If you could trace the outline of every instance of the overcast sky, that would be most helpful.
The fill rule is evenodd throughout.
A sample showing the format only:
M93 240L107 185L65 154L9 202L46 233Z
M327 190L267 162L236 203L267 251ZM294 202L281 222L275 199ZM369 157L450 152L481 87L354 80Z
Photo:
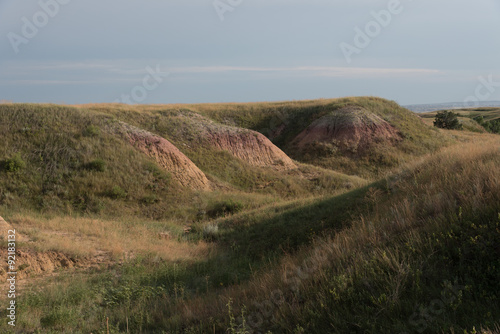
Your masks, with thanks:
M400 0L399 6L395 0L197 0L0 0L0 99L18 102L82 103L124 101L131 103L171 103L292 100L367 95L381 96L404 104L461 101L475 94L481 78L495 82L480 90L479 100L500 100L500 0Z

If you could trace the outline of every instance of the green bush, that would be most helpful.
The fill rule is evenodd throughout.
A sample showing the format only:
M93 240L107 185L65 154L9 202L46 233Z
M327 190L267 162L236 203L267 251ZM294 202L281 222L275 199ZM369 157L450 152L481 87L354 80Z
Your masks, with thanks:
M491 133L495 133L500 134L500 119L496 119L488 121L485 121L483 116L477 116L473 118L473 119L487 131Z
M2 160L0 168L6 172L17 172L25 168L26 164L24 160L21 157L19 153L18 153L11 158L3 161Z
M224 216L236 213L240 211L244 208L244 205L240 202L231 200L227 200L220 202L216 203L208 210L207 211L207 215L212 218Z
M106 169L106 162L101 159L96 159L84 165L84 169L91 171L104 172Z
M86 137L95 137L99 135L100 133L100 128L94 125L89 125L84 129L83 134Z
M458 119L458 114L450 111L441 111L439 112L438 112L435 118L434 125L435 126L439 128L447 129L451 129L460 130L464 128Z
M112 189L107 192L107 196L113 199L122 199L127 197L127 193L125 190L118 186L114 186Z
M144 196L141 200L142 203L146 205L151 205L156 203L160 201L156 195L146 195L148 196Z

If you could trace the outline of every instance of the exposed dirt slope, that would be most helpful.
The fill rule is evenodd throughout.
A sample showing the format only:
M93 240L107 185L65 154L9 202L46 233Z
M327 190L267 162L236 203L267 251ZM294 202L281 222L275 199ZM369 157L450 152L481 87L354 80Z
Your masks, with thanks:
M8 239L8 235L13 233L9 233L10 230L14 230L14 228L1 217L0 218L0 241L4 240L5 241L9 240ZM22 241L26 241L25 237L21 235L16 231L15 236L15 241L17 242Z
M375 143L384 142L388 143L401 140L401 136L398 130L380 117L360 107L350 106L334 111L314 121L292 141L292 145L300 149L307 149L311 145L317 143L323 143L332 144L341 149L348 149L358 151L364 151Z
M176 147L164 138L149 132L121 122L114 129L127 138L132 145L149 156L155 159L157 163L171 173L173 178L179 182L182 186L196 190L211 190L210 182L202 171L187 157Z
M270 141L267 137L260 133L255 131L216 123L202 116L193 114L191 115L199 136L202 143L216 149L226 151L253 166L262 167L271 167L280 170L289 170L298 168L294 162L279 148Z
M60 252L53 251L45 252L39 252L29 249L18 249L15 254L16 258L17 279L23 279L33 275L52 273L58 269L63 268L88 267L91 261L88 260L72 258L67 255ZM0 268L0 277L3 279L7 277L8 268L7 263ZM0 249L0 257L7 259L7 249Z
M206 138L207 142L218 149L227 151L236 157L241 159L251 165L261 167L271 167L282 170L296 169L297 167L289 157L262 134L256 132L231 128L227 128L221 130L209 131Z
M107 257L101 255L90 258L76 258L59 251L37 251L27 246L33 242L29 237L22 235L16 230L15 237L16 246L15 259L15 267L17 274L17 279L24 279L33 275L46 274L50 274L59 269L80 268L87 268L91 266L98 266L108 260ZM0 249L0 257L6 261L0 266L0 279L5 281L7 274L10 270L7 264L8 250L6 246ZM0 240L7 241L8 230L14 230L15 228L0 217ZM23 241L23 245L18 243Z

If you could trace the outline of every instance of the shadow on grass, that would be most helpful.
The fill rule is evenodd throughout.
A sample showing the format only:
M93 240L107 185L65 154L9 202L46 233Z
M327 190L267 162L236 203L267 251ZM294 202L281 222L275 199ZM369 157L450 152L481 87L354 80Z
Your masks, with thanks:
M372 202L365 199L370 188L384 189L384 181L380 181L347 193L282 212L262 216L259 212L243 217L229 218L220 225L220 235L217 242L220 249L219 255L209 260L186 266L183 280L189 290L198 292L219 287L242 283L251 278L253 272L262 268L270 263L276 263L283 255L295 252L300 248L309 245L314 239L323 235L333 233L349 227L354 219L372 210ZM158 281L172 281L168 276L158 277Z

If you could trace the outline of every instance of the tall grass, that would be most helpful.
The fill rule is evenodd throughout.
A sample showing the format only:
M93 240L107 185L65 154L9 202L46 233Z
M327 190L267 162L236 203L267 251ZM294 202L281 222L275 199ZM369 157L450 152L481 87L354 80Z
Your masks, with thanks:
M486 145L473 144L449 149L408 167L387 181L388 198L378 202L371 212L353 219L351 227L323 238L296 254L285 256L278 267L260 272L247 284L228 288L222 296L217 292L197 298L175 309L190 309L192 316L181 311L181 319L204 323L224 313L225 304L230 298L235 301L235 314L245 306L250 317L246 318L248 326L254 325L261 331L320 333L328 332L343 333L353 331L382 332L443 332L469 330L482 327L496 328L500 313L498 301L498 283L499 267L498 246L500 242L500 157L497 140L492 140ZM273 296L278 291L282 297ZM426 314L431 308L434 313Z
M0 209L3 217L31 241L20 245L38 252L54 250L86 259L105 253L108 258L104 267L75 270L37 279L35 284L24 285L18 300L18 332L63 333L122 333L224 333L228 332L315 333L424 333L498 331L500 259L500 139L491 135L452 131L445 133L425 128L403 109L378 98L348 98L344 99L276 103L138 107L101 105L73 108L53 106L19 105L0 105L0 161L18 155L27 165L14 172L0 172ZM250 167L228 154L181 145L190 143L191 112L224 123L257 129L286 111L295 117L279 143L299 131L299 123L350 103L357 103L401 127L410 138L407 145L385 152L399 160L389 168L380 161L346 160L344 168L356 165L374 182L299 163L299 171L284 173ZM194 192L179 188L155 163L103 129L116 118L168 137L201 167L218 187L214 192ZM104 161L105 168L84 168L94 161ZM2 321L0 328L5 333L14 332ZM108 195L118 186L123 196ZM456 140L460 145L437 149ZM178 132L169 132L177 124L183 125Z

